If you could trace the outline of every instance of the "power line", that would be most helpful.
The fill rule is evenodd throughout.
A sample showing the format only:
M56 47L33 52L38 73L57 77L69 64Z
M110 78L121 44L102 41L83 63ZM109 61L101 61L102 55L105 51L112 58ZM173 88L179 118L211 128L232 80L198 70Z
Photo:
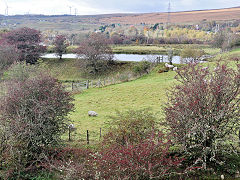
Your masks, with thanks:
M168 28L170 24L170 19L171 21L170 17L171 9L171 1L169 0L168 6L168 10L167 23L167 28Z

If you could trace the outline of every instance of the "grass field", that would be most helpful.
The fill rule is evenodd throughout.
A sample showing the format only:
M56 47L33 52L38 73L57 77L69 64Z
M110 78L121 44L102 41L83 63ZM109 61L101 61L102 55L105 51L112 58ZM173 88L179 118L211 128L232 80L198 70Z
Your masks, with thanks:
M216 54L220 52L220 49L218 48L213 48L208 45L203 45L193 44L189 45L183 44L170 44L172 45L166 44L160 44L158 45L147 45L149 46L143 45L116 45L112 46L112 49L114 53L118 53L135 54L167 54L169 49L172 49L175 55L179 55L184 48L189 47L196 49L200 49L204 50L206 54L212 55Z
M71 114L70 118L77 127L75 139L84 138L86 135L86 130L90 130L90 135L95 138L99 135L99 130L101 127L104 134L104 122L108 121L108 116L115 114L115 110L124 111L130 109L134 109L151 108L153 112L159 112L160 117L162 115L161 110L163 105L166 100L166 90L171 87L174 83L174 78L175 72L170 72L161 74L157 73L153 73L145 76L139 79L133 81L101 88L94 88L87 90L80 94L74 95L75 101L75 112ZM99 114L98 117L89 117L88 114L89 109L95 111Z
M55 77L60 80L66 80L70 81L75 80L79 81L89 79L96 79L104 77L111 77L116 75L117 74L127 72L131 70L132 66L134 66L135 62L131 62L117 61L110 67L108 71L106 71L100 76L95 77L89 76L86 75L80 67L80 63L81 63L79 59L63 59L59 60L58 58L46 58L48 59L43 59L40 63L43 67L50 71L51 74Z
M240 48L238 48L231 50L231 51L218 54L215 58L211 59L211 61L233 61L231 60L235 61L240 60Z
M123 111L130 109L136 110L146 108L150 108L152 112L157 113L160 119L164 117L162 110L163 106L167 101L167 95L166 97L167 90L174 86L177 81L174 78L177 72L171 71L164 73L157 73L157 71L154 71L150 74L142 77L136 80L119 84L107 86L102 88L93 88L86 90L79 94L74 95L75 103L75 110L70 116L70 118L77 129L74 134L74 139L76 143L79 140L84 140L86 143L86 131L89 130L90 134L91 140L97 140L99 137L99 131L101 127L102 129L103 135L106 131L105 122L109 121L109 116L115 115L116 110ZM88 111L96 111L99 115L96 117L88 117ZM204 66L208 66L211 68L215 68L215 63L204 63ZM228 65L232 66L235 62L232 62ZM67 134L64 137L65 140L67 138Z

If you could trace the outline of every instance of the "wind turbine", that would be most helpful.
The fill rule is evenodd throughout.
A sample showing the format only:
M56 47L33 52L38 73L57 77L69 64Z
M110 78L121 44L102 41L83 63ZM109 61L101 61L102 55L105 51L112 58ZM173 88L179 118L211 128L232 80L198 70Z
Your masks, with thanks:
M77 8L75 8L75 16L77 16Z
M69 6L70 12L70 16L71 14L71 12L72 8L73 7Z
M8 11L9 7L6 1L4 0L5 5L6 7L5 12L5 16L8 16Z

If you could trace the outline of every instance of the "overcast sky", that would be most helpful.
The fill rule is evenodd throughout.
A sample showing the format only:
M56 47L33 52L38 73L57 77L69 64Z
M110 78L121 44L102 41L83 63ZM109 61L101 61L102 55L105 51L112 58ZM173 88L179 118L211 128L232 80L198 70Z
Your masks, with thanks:
M49 15L54 14L70 14L70 6L71 8L71 13L75 15L75 11L79 15L99 14L116 13L135 13L158 12L164 12L168 11L168 4L169 0L0 0L0 14L5 14L6 7L9 6L8 11L9 15L18 14L28 14L26 13L35 14L45 14ZM240 6L240 0L171 0L171 11L182 11L208 9L212 9L232 7Z

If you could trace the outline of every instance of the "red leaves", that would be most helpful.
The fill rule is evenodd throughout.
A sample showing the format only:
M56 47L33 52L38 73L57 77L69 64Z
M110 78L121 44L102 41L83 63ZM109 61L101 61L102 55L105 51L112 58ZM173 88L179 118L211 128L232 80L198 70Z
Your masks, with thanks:
M180 163L182 160L175 157L171 157L169 154L169 147L172 141L166 141L165 136L161 133L157 134L154 134L149 138L136 144L123 146L117 145L112 145L106 148L102 151L98 153L95 159L97 166L97 171L101 172L102 175L109 178L114 175L121 179L125 178L128 179L135 179L136 177L149 178L163 177L172 171L170 170L180 165Z
M44 47L40 45L41 39L41 35L40 31L35 30L30 28L24 27L25 28L21 28L13 30L3 35L3 43L6 43L15 46L18 52L20 57L19 56L20 61L24 61L24 60L28 63L34 64L33 63L37 62L38 59L41 53L42 53L45 51L45 47Z
M217 153L221 152L220 147L225 138L236 133L237 126L240 125L239 117L240 111L239 112L240 100L240 87L239 78L240 70L236 71L230 68L225 64L222 65L218 64L216 68L212 71L208 68L204 68L198 64L189 64L178 71L176 78L181 84L177 84L175 88L170 91L168 106L165 108L167 125L171 128L172 133L176 135L175 141L183 146L184 150L196 159L201 158L203 164L209 162L212 155L214 160Z
M163 178L168 175L176 171L183 159L178 158L170 155L169 148L171 144L171 141L166 139L166 137L163 133L159 132L160 133L154 133L147 139L136 144L131 144L123 146L116 144L103 144L103 147L94 152L89 150L78 148L65 148L58 150L53 151L52 156L51 166L55 169L61 171L61 174L63 174L63 179L70 175L72 179L144 179L149 179L154 178L158 179Z

